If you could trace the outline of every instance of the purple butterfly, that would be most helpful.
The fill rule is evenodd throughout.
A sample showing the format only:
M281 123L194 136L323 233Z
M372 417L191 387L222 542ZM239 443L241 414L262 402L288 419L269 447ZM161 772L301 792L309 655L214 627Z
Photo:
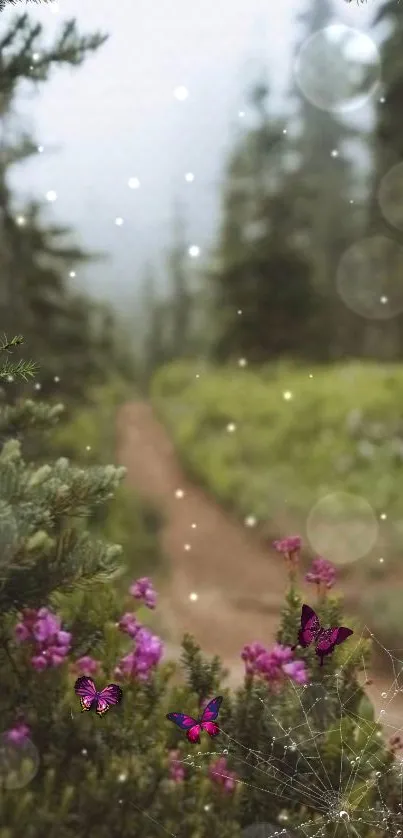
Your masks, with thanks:
M322 628L318 617L313 609L304 603L301 613L301 627L298 633L298 645L305 648L310 646L311 642L316 644L315 652L320 659L320 666L323 666L323 658L333 652L336 645L343 643L347 638L353 634L352 630L346 627ZM293 649L297 648L294 645Z
M89 711L93 708L99 716L103 716L110 708L110 706L116 705L121 702L123 695L121 688L115 684L109 684L101 691L97 691L94 681L90 678L86 676L82 676L77 679L74 686L75 693L80 697L82 711Z
M207 732L211 738L218 735L220 731L218 726L214 721L217 717L223 697L219 696L209 702L205 708L199 721L185 714L179 713L171 713L167 714L167 719L173 722L183 730L187 730L186 734L189 742L196 744L200 742L200 735L203 730Z

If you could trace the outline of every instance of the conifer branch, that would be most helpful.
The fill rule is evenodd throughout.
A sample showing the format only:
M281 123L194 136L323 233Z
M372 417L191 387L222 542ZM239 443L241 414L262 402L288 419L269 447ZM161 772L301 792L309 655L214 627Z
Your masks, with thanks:
M38 370L38 365L31 360L27 360L21 359L15 362L6 358L0 369L0 379L18 378L25 381L34 377ZM11 354L14 349L24 343L24 339L21 335L17 335L9 340L5 334L0 344L0 353L4 353Z

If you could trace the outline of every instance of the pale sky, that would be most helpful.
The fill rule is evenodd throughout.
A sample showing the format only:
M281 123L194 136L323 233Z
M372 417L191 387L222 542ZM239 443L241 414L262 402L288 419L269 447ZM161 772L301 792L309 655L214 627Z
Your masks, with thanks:
M295 35L295 14L306 8L306 0L111 0L60 0L55 6L30 4L29 14L43 23L48 38L65 18L76 17L82 33L99 29L110 34L109 41L79 69L56 71L52 80L43 86L39 94L23 101L20 108L45 151L17 173L13 181L21 193L44 197L48 189L57 192L57 200L45 209L48 216L73 226L88 249L104 249L110 253L109 263L87 268L80 278L103 295L113 296L138 285L145 261L157 258L168 241L172 202L175 192L187 203L190 244L199 245L203 256L213 239L217 213L217 190L227 150L237 131L245 130L244 101L245 84L253 78L256 61L266 62L277 99L286 87ZM377 0L369 0L366 6L335 0L335 20L366 31ZM186 86L190 95L185 102L176 101L173 92L177 86ZM3 11L0 24L13 18L19 6ZM130 189L126 183L131 176L140 179L140 189ZM195 174L192 184L184 181L187 172ZM115 226L115 217L123 217L123 226ZM53 154L48 149L52 144L59 147Z

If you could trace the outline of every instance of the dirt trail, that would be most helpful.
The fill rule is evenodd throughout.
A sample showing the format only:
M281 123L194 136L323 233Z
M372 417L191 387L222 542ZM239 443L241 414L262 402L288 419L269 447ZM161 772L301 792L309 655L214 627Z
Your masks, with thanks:
M157 501L163 510L166 522L163 532L163 548L170 564L170 576L160 597L161 609L170 638L171 650L177 648L185 631L191 632L207 655L219 654L230 671L232 684L240 681L244 669L239 654L244 643L259 640L268 646L274 640L284 596L286 580L282 560L274 550L261 544L254 533L229 516L204 492L186 479L166 431L146 403L130 403L121 408L118 417L118 462L128 469L127 481L145 496ZM403 724L403 698L400 692L386 710L384 719L394 726ZM372 699L379 705L381 691L390 689L391 683L373 675L374 683L369 689ZM198 595L196 602L189 599L191 592ZM183 490L183 498L176 497L177 490Z

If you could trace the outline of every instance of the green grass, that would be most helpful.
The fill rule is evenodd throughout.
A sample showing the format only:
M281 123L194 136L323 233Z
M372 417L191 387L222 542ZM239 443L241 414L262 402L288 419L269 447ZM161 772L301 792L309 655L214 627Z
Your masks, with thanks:
M153 383L153 398L156 408L168 427L179 454L192 476L208 488L222 504L234 510L241 516L254 515L261 520L275 520L277 510L286 502L291 518L302 523L317 500L328 493L338 491L349 492L367 498L377 516L387 510L391 537L401 544L403 540L403 370L399 366L362 365L355 364L330 367L296 367L279 365L263 368L259 374L236 368L202 370L191 364L171 365L160 371ZM229 433L226 426L235 422L236 432ZM293 397L287 401L282 394L288 391Z
M160 543L160 532L163 521L158 508L143 498L133 489L121 484L107 508L101 507L90 523L93 529L112 543L120 544L123 549L125 572L119 584L126 586L128 580L143 575L152 575L165 570ZM115 453L116 436L115 429L117 407L127 399L127 385L117 383L95 389L91 395L91 405L76 411L52 433L51 443L54 456L64 456L81 465L104 465L116 462Z

